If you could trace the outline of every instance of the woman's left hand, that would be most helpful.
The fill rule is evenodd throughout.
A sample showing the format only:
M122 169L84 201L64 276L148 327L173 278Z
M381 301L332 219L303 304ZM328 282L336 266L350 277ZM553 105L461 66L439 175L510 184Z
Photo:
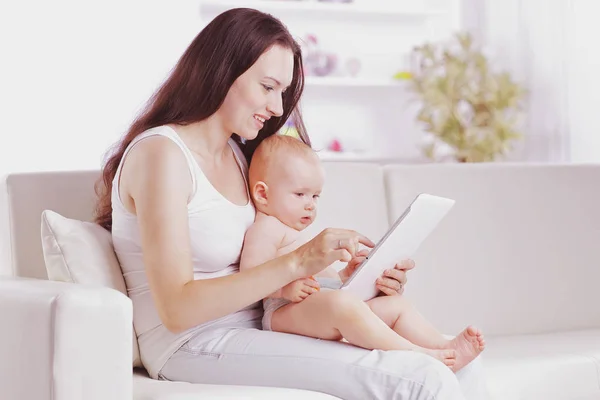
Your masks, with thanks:
M385 270L381 277L377 279L376 284L377 289L384 294L392 296L402 294L407 280L406 272L414 268L415 264L413 260L409 259L406 259L395 265L396 266L392 269Z

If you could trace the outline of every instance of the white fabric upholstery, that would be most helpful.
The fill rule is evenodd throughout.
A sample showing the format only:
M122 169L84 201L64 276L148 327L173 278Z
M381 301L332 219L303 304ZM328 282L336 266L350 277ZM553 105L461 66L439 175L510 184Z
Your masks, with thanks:
M598 380L598 367L600 360L600 329L533 335L507 336L488 339L486 344L485 363L489 386L494 395L494 400L510 400L533 399L554 400L575 399L579 400L600 398L600 388Z
M1 320L0 343L0 398L15 400L27 399L46 400L132 400L131 340L132 328L132 306L127 297L117 291L107 288L11 277L2 277L0 281L0 316Z
M339 163L333 162L325 164L325 184L322 195L319 200L318 215L314 223L307 229L308 233L313 235L328 227L354 229L374 240L378 240L388 230L388 215L386 203L383 170L379 166L371 164L347 163Z
M377 165L369 164L332 162L325 164L325 185L319 201L318 214L315 222L303 232L303 237L307 240L315 236L324 229L329 227L355 230L375 241L384 235L388 228L388 215L386 203L383 170ZM333 266L338 269L343 267L342 263L337 263Z
M66 218L50 210L46 210L42 213L41 234L41 239L45 264L49 280L73 283L77 283L103 286L117 290L127 296L126 287L119 263L113 248L111 233L95 223ZM132 358L134 367L142 367L137 340L134 330L132 334L133 348Z
M308 399L313 400L335 400L339 398L327 394L293 389L240 386L230 386L199 384L192 384L181 382L172 382L158 381L150 379L146 373L138 370L134 373L133 384L134 398L137 400L196 400L200 399L231 400L235 399L252 400L304 400Z
M600 183L600 166L492 164L460 165L386 166L386 176L391 218L396 218L418 192L427 192L456 199L456 205L414 257L418 267L410 277L407 293L422 312L446 332L456 332L471 323L479 325L489 335L521 334L600 327L600 267Z
M584 400L600 398L599 364L600 360L600 291L595 290L600 277L600 206L600 165L525 165L513 164L453 165L379 165L337 162L326 163L327 185L321 200L319 216L309 234L315 234L327 226L356 229L376 241L418 192L428 192L457 199L456 206L414 257L418 266L410 275L406 293L422 312L446 333L454 334L468 324L477 324L486 331L488 344L483 359L494 400ZM73 398L97 398L161 400L179 400L209 398L329 398L322 394L280 389L200 385L151 380L139 370L131 377L131 302L116 290L39 280L8 280L0 281L0 322L14 328L0 330L0 389L8 388L8 397L65 400ZM66 238L85 227L75 220L90 221L94 197L93 186L98 171L11 175L0 192L0 251L0 275L47 278L40 238L41 211L49 209L67 218L56 224L64 234L56 235L57 244L67 239L67 249L76 242ZM94 232L85 231L87 245L94 239ZM76 396L93 387L96 394ZM84 385L90 375L97 378Z
M23 173L8 175L0 183L9 212L9 216L4 222L5 227L0 232L8 235L1 240L5 243L0 249L9 253L2 256L0 260L10 260L11 265L0 269L4 275L47 279L47 274L44 262L40 236L41 213L47 209L54 211L68 218L84 221L92 221L95 197L94 184L99 175L98 171L75 171L55 173L50 172L38 173Z
M12 252L10 247L11 243L10 236L10 228L9 211L10 209L8 199L8 187L3 180L0 184L0 276L14 276L15 274L13 270L13 263L11 257Z

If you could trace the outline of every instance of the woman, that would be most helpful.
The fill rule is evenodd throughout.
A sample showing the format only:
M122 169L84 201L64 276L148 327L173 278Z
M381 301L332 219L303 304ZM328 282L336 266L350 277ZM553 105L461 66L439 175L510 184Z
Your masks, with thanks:
M104 187L98 203L97 222L112 232L115 250L119 258L134 309L134 323L143 364L153 378L202 383L287 387L321 391L346 399L484 399L484 394L471 383L472 392L464 396L455 375L439 361L419 353L369 351L344 344L260 330L262 313L260 300L293 280L315 274L337 260L346 261L351 271L362 258L355 252L358 242L371 247L374 243L354 231L327 229L294 252L239 273L239 258L246 229L252 224L255 214L247 188L247 163L260 140L277 132L289 117L294 118L302 139L309 144L297 107L303 88L301 49L279 20L252 9L234 9L219 15L194 39L171 74L106 162L100 187ZM384 295L400 294L412 262L408 261L397 266L377 284ZM464 381L477 379L472 367L462 372Z

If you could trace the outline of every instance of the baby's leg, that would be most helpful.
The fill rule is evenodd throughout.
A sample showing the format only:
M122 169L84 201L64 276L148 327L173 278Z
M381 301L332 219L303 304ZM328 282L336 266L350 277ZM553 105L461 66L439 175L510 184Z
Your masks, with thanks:
M466 365L479 355L486 345L481 332L476 328L469 326L455 338L451 340L446 339L437 329L418 312L404 296L381 296L366 302L377 316L396 332L418 346L433 349L456 349L456 363L452 368L455 372Z
M419 313L405 296L381 296L368 301L367 303L373 312L397 333L412 342L423 347L433 349L439 349L446 348L449 342L436 328Z
M451 349L427 349L417 346L398 334L376 315L371 310L367 304L359 299L343 291L335 290L315 293L298 303L289 304L275 311L271 320L271 326L274 331L290 333L330 340L339 340L344 337L348 342L357 346L369 349L392 350L412 350L424 352L442 361L451 367L455 361L455 351Z

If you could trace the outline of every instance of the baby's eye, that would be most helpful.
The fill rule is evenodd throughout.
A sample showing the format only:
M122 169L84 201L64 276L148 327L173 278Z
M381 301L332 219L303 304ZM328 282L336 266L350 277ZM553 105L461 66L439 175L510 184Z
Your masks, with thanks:
M304 195L304 193L301 193L299 192L294 194L299 197L303 197Z
M320 197L320 195L313 195L313 199L319 199Z
M270 86L263 84L262 85L267 92L269 92L273 90L274 90L274 88Z

